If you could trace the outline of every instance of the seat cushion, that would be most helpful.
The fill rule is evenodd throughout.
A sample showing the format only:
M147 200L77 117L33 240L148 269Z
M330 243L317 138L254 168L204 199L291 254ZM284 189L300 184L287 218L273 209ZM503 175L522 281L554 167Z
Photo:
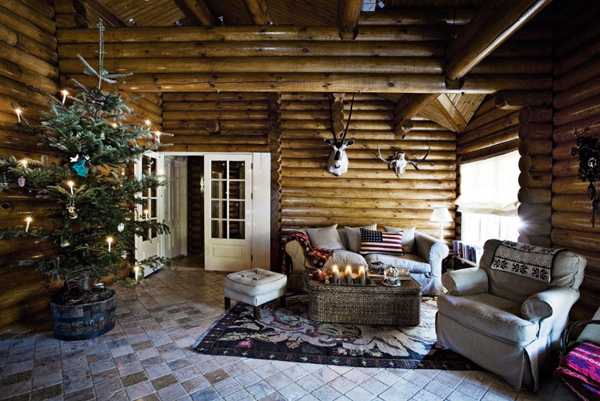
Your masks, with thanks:
M442 295L438 299L438 309L440 313L454 320L464 326L489 336L520 344L527 344L536 339L539 324L520 318L517 314L520 308L519 303L490 294L486 293L477 295L461 296Z
M400 268L408 268L410 273L426 274L431 272L431 266L424 259L417 255L413 254L405 254L401 256L397 256L384 254L370 254L365 256L366 261L370 264L376 262L380 262L386 265L391 265Z
M262 269L252 269L228 274L225 280L224 287L246 295L253 296L273 292L285 287L287 282L287 277L283 274L278 273Z

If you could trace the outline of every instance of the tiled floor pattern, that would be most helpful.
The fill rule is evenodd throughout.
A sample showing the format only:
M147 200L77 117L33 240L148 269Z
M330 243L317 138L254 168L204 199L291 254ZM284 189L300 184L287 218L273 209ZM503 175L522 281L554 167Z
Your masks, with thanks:
M14 401L85 401L92 400L135 401L227 401L258 400L267 401L290 400L313 401L400 401L404 400L427 401L474 401L537 400L564 401L573 399L563 386L549 381L537 395L515 392L494 375L484 372L353 368L203 355L191 351L190 346L222 312L222 291L223 275L191 269L158 272L137 288L118 288L119 303L117 327L107 335L89 341L63 342L53 339L48 333L20 334L17 327L0 336L0 399Z

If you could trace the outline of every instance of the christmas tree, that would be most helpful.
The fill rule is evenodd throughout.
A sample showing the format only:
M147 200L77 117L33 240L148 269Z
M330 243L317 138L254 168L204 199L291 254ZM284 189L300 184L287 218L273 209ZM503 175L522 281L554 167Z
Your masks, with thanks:
M76 82L78 93L70 97L66 90L62 90L62 99L51 98L50 110L39 125L30 126L19 108L15 110L21 124L58 158L58 163L43 163L31 160L18 160L13 157L0 158L0 190L20 191L42 200L51 205L42 216L27 215L21 227L0 230L0 239L26 239L47 241L51 246L53 254L46 259L27 261L45 274L64 281L63 299L65 303L85 302L93 299L91 283L126 266L137 266L137 269L165 262L162 258L155 257L144 260L135 260L134 244L136 236L145 236L152 232L160 235L168 232L168 227L161 222L146 219L140 194L161 185L160 179L154 176L145 176L139 181L130 174L131 166L144 152L157 149L160 143L160 132L151 130L149 125L139 126L127 122L133 113L119 94L102 91L102 82L114 82L114 77L102 68L103 49L102 30L100 25L99 69L95 71L82 59L87 71L91 70L98 78L98 87L89 89Z

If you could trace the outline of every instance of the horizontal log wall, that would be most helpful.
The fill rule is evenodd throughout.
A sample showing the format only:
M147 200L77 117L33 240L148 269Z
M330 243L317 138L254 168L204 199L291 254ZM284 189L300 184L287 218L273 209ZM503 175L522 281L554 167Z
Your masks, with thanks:
M0 2L0 156L13 155L18 158L54 161L55 157L50 150L39 147L35 138L23 131L23 126L18 124L14 108L21 107L24 118L33 123L38 120L43 110L47 109L49 102L48 95L57 95L58 90L57 81L58 75L54 15L54 10L41 0L15 0ZM0 241L0 327L25 318L31 323L37 314L48 312L48 288L40 274L27 267L17 267L18 261L46 255L50 252L44 245L25 240L17 241ZM15 190L0 192L0 226L5 227L21 227L25 216L31 215L35 218L33 224L43 224L45 203L22 195Z
M600 33L596 25L591 24L570 35L565 35L564 39L558 41L556 48L554 87L554 134L552 198L552 241L554 246L569 248L586 256L588 263L582 289L581 307L579 311L581 316L589 316L591 312L600 306L600 222L593 228L591 222L591 203L586 192L587 184L578 178L578 158L571 155L571 150L575 145L575 133L587 130L586 135L600 136L600 64L598 64Z
M363 26L354 41L341 41L336 27L246 26L156 28L114 28L106 32L107 51L106 66L112 71L135 72L133 76L121 80L120 87L134 91L187 92L208 91L288 92L292 91L331 92L370 92L374 93L443 92L448 90L443 75L444 56L451 29L438 23L433 25L416 25ZM491 57L481 62L464 80L463 91L490 93L503 89L551 89L551 79L542 75L551 73L551 44L547 31L537 29L527 31L497 49ZM58 35L61 72L85 82L90 79L82 75L76 55L80 54L92 61L95 57L97 36L96 30L76 29L60 29Z
M271 125L270 118L270 95L258 93L195 93L177 94L165 93L163 97L163 130L167 133L174 135L163 137L163 142L173 144L164 150L173 151L210 152L269 152L268 138Z
M452 207L455 201L456 151L455 134L433 123L426 121L415 121L415 128L403 139L393 134L392 114L393 104L371 95L357 95L348 137L356 141L348 148L349 171L341 177L333 177L326 170L329 149L323 141L331 137L329 120L330 104L328 94L283 94L281 98L281 221L283 229L311 226L323 226L333 224L357 226L374 223L402 227L415 227L419 230L438 236L438 226L429 222L432 206L437 205ZM393 147L402 148L411 159L422 157L430 149L429 159L419 165L419 172L410 166L402 177L398 178L376 157L378 145L384 155L388 156ZM447 239L454 238L454 226L449 224L445 233ZM350 94L346 94L345 113L348 114Z
M541 106L535 107L528 106L519 112L519 152L521 156L519 163L520 173L519 178L520 190L518 195L520 204L518 212L522 224L519 233L519 242L547 247L551 246L550 234L551 230L551 194L552 172L551 168L552 158L552 110L550 106L545 107Z

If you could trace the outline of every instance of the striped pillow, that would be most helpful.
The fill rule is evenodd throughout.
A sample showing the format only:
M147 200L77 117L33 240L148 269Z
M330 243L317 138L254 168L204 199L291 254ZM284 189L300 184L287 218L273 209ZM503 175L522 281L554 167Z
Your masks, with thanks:
M401 232L395 233L383 232L361 228L360 230L361 236L361 243L360 254L378 253L393 253L400 254L404 253L402 243L403 233Z

